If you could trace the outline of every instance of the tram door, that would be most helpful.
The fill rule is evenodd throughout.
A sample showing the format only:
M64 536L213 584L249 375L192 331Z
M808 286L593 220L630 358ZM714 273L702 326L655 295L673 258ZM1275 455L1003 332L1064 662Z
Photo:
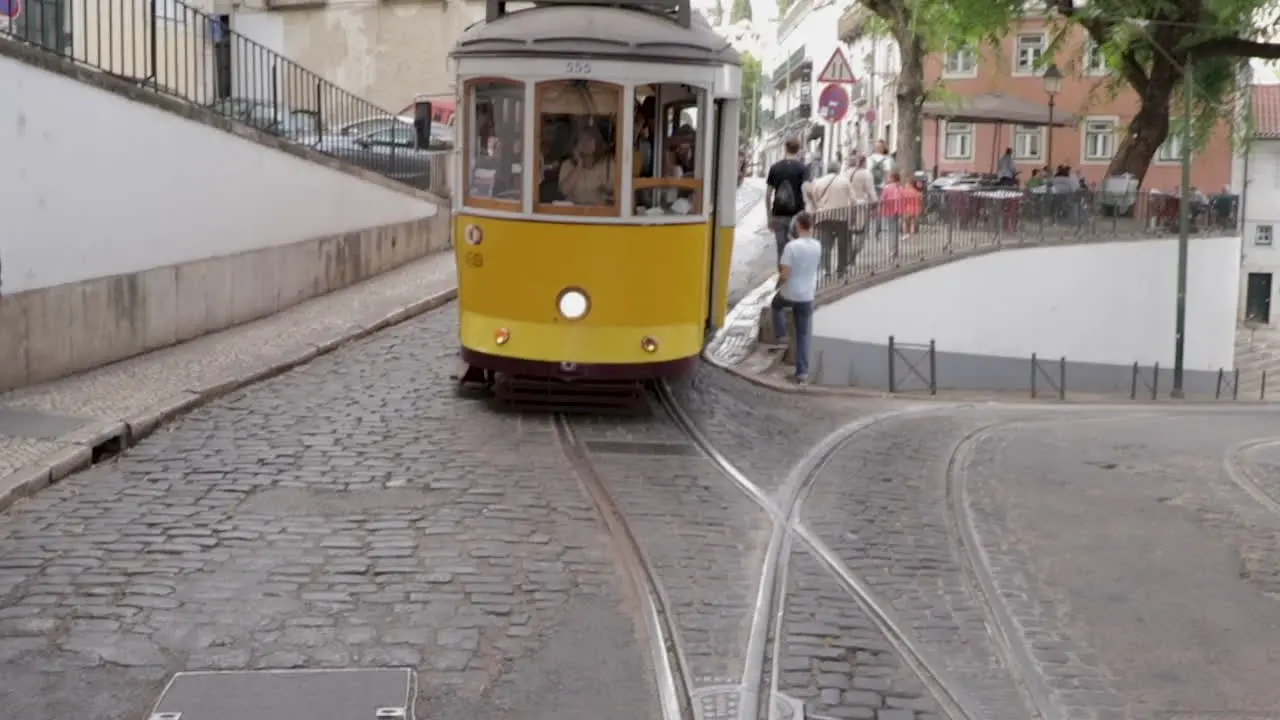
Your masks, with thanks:
M740 101L736 99L717 99L709 110L707 120L708 134L712 139L713 160L709 182L712 202L709 263L710 278L707 311L707 329L709 334L723 325L727 314L731 256L733 251L732 237L736 222L738 158L738 122Z
M733 205L726 210L720 201L722 140L722 133L718 131L723 102L718 99L708 113L706 137L711 140L712 163L710 175L704 186L704 190L712 200L711 212L708 218L709 236L708 270L710 274L708 289L706 323L706 339L708 343L718 326L717 304L720 290L717 279L720 216L724 211L733 212Z

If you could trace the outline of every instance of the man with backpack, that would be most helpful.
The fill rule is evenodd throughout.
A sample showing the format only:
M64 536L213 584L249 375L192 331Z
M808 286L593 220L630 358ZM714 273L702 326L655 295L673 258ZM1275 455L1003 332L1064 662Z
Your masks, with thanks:
M778 258L781 259L784 248L790 238L792 219L805 209L804 187L807 179L808 169L800 157L801 143L798 138L790 137L784 143L785 157L770 167L766 179L766 202L770 215L770 226L774 233Z
M882 140L876 143L874 152L868 159L868 167L873 178L877 194L882 191L891 173L895 169L893 160L889 153L886 143Z

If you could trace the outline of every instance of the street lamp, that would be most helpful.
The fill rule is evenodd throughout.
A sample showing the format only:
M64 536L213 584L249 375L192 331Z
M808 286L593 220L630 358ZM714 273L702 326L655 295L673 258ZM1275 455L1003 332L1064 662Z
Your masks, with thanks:
M1179 208L1179 223L1175 331L1175 346L1173 380L1170 397L1176 399L1185 398L1184 381L1187 278L1189 249L1191 192L1191 148L1193 140L1192 127L1193 98L1194 86L1192 57L1188 54L1184 63L1177 62L1165 48L1157 42L1147 29L1149 24L1167 24L1184 25L1180 23L1165 23L1140 19L1130 19L1126 23L1140 30L1150 42L1169 62L1182 71L1184 83L1182 92L1183 110L1181 133L1181 182ZM1186 24L1187 27L1212 27L1205 25Z
M1052 159L1055 104L1055 97L1061 91L1064 75L1053 63L1043 73L1043 80L1045 91L1048 97L1048 131L1046 160L1045 167L1052 167Z

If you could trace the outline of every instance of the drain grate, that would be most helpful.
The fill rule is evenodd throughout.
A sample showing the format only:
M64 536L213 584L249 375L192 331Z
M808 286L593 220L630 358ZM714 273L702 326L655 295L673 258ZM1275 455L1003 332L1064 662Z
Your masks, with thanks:
M594 453L651 456L688 457L700 455L698 449L690 444L657 442L592 440L586 442L588 449Z
M183 672L175 674L159 698L149 720L248 720L254 717L281 720L412 720L412 698L416 691L413 671L406 668L307 670L284 670Z

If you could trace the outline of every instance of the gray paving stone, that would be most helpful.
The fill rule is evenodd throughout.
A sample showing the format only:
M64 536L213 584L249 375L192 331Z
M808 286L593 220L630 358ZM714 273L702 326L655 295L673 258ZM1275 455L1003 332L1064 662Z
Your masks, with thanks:
M484 406L456 397L451 382L456 331L452 307L335 352L311 364L197 410L109 463L90 468L13 507L0 521L0 673L6 677L6 717L144 717L171 670L409 665L421 669L425 716L463 697L480 716L495 717L483 694L518 668L529 687L554 682L555 667L522 670L546 646L583 603L605 603L593 634L572 639L582 652L607 653L597 691L636 699L622 717L648 718L649 681L632 619L626 615L601 528L554 442L549 420L494 415Z

